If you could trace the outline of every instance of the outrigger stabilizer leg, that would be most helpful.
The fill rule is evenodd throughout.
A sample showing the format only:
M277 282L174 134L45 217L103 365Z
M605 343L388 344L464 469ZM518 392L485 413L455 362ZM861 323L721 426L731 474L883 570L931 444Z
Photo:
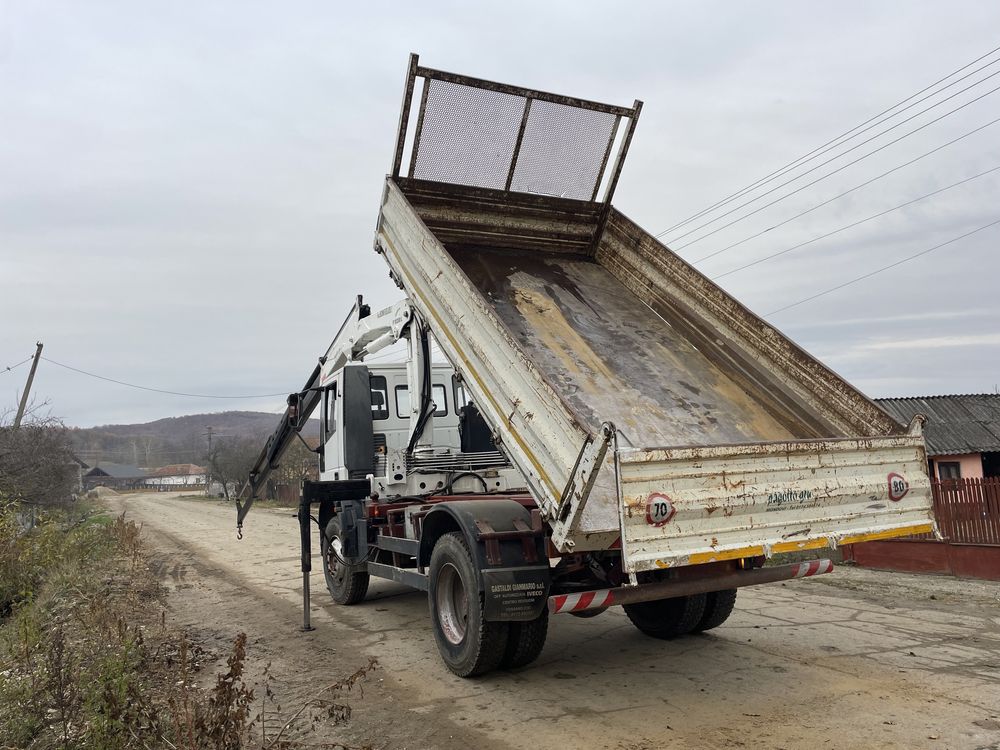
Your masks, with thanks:
M297 515L299 524L301 551L301 565L303 589L303 623L301 629L305 633L313 630L310 619L310 595L311 551L311 530L310 526L311 518L310 508L311 502L304 491L300 497L300 501Z

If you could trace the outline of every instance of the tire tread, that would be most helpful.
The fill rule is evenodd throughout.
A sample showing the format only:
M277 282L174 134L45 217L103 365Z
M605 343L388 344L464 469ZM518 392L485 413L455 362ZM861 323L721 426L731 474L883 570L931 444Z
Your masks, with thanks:
M701 632L715 628L723 624L733 612L737 597L737 589L728 589L707 594L704 614L693 632Z
M539 617L534 620L510 623L510 630L506 647L500 666L507 669L514 669L526 666L536 660L542 651L546 641L549 616L547 607Z
M629 605L623 607L628 617L635 627L645 634L660 639L672 639L693 632L699 624L704 614L706 599L704 594L695 595Z
M443 659L450 670L460 677L474 677L496 669L500 664L506 652L509 634L508 623L487 621L485 617L485 608L482 593L475 597L479 608L479 626L477 636L478 649L472 658L460 663L450 659L443 646L433 605L434 589L432 580L429 592L434 632ZM445 554L462 555L471 567L474 559L468 548L464 535L460 532L450 532L441 536L436 542L432 553L430 569L434 570L437 556Z

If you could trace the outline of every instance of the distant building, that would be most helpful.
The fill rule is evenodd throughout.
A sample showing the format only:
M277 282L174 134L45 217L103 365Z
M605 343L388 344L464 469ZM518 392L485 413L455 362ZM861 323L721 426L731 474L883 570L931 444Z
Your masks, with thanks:
M82 476L83 490L89 490L99 486L103 486L118 490L123 489L133 489L139 487L148 474L146 470L133 466L108 462L100 462L88 471Z
M142 480L142 486L157 489L204 488L206 483L206 468L193 464L176 464L149 470L149 476Z
M923 414L928 420L924 431L932 477L942 480L968 479L1000 476L1000 394L975 394L971 395L948 395L920 397L874 399L878 404L899 422L907 425L915 414Z

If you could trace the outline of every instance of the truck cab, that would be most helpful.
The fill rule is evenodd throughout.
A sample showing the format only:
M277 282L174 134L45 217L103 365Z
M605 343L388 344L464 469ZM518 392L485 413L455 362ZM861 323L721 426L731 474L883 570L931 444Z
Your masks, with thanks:
M325 481L345 479L362 479L369 475L385 476L389 456L404 453L410 440L412 408L406 362L370 365L352 363L330 374L324 385L321 416L321 479ZM453 368L447 364L431 365L431 397L435 407L431 415L431 455L440 458L457 455L462 449L460 422L469 399Z

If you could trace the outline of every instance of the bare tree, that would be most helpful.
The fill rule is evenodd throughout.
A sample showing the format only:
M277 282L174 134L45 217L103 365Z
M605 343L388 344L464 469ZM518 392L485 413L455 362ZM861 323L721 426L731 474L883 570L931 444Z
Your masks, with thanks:
M67 430L58 418L39 413L43 404L30 406L18 429L13 427L13 410L0 412L0 500L39 506L56 506L68 503L78 487L79 470L73 455Z
M281 458L279 469L274 472L273 476L276 481L292 483L307 479L318 470L318 457L316 452L298 440L294 440Z
M238 490L248 478L250 470L259 451L259 446L250 439L229 438L221 439L214 443L206 458L209 483L218 482L222 487L225 498L228 502L233 492Z

